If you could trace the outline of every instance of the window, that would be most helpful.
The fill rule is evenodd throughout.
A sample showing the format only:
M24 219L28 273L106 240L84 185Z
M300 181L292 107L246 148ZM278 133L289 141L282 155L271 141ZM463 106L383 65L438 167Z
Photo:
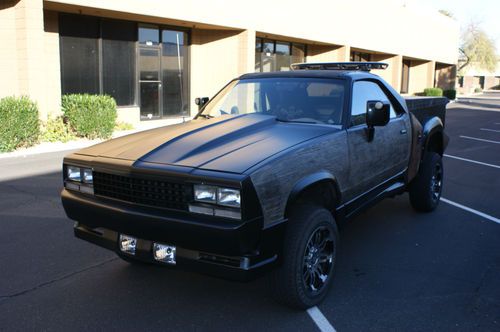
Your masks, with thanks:
M60 30L61 82L62 94L79 93L108 94L115 98L117 105L122 106L135 104L135 46L137 28L135 23L123 21L103 19L79 15L61 14L59 18Z
M366 123L366 107L368 101L385 101L389 102L387 96L377 84L373 82L369 81L359 81L354 83L353 90L351 116L350 125L353 126L361 125ZM391 103L390 112L390 119L397 116Z
M293 78L267 78L265 79L249 79L231 83L206 106L204 113L214 117L218 116L257 113L276 116L279 120L286 121L340 125L344 96L344 81L331 79Z
M255 70L257 72L284 71L290 70L290 64L298 62L304 62L306 50L305 45L287 42L258 38L256 38Z
M135 98L135 53L136 25L131 22L108 20L103 20L101 25L102 33L102 92L114 97L118 105L133 105Z
M99 75L99 54L98 50L99 22L97 18L82 16L60 15L60 31L61 41L60 45L61 65L61 82L63 94L82 93L96 94L100 92Z

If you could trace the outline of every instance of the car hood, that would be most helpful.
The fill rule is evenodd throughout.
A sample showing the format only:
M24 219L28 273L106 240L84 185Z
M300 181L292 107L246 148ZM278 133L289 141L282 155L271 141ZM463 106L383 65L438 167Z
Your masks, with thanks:
M158 128L118 138L83 149L77 153L83 155L172 165L235 173L241 173L260 162L284 150L307 140L338 130L330 126L278 122L274 116L258 114L238 115L228 115L208 120L201 118L180 124Z

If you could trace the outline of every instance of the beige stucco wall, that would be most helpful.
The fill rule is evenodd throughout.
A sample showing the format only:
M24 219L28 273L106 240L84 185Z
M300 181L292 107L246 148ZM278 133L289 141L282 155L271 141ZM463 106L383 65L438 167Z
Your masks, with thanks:
M297 0L263 0L243 1L207 0L140 0L52 0L44 2L53 6L61 4L79 6L85 13L85 8L96 9L103 11L122 12L155 17L162 16L175 20L183 21L188 27L203 24L241 29L297 38L335 45L344 45L391 54L400 54L410 57L437 61L451 64L456 62L459 26L457 22L450 18L435 12L424 11L416 7L404 6L401 2L393 0L375 0L360 2L345 0L309 0L306 4Z
M411 60L410 73L409 89L408 93L411 94L419 93L423 92L425 88L433 87L434 82L435 66L435 62L431 61L427 61Z
M16 9L13 5L13 0L12 2L0 3L0 39L2 42L2 47L0 47L0 98L11 95L18 95L18 74L17 70L18 66L17 55L17 47L16 28L15 24L16 18Z
M191 35L190 57L191 57L190 79L191 91L191 109L192 113L196 113L197 107L194 103L195 97L212 97L226 84L232 79L245 73L254 71L255 55L255 31L239 31L219 30L193 29Z
M60 111L59 40L57 29L57 16L53 13L44 19L43 0L22 0L20 1L8 1L0 5L0 39L5 47L0 48L0 97L27 95L39 105L40 117L44 121L49 113Z
M311 44L313 45L308 45L307 52L306 62L344 62L349 61L350 50L350 46L321 45Z

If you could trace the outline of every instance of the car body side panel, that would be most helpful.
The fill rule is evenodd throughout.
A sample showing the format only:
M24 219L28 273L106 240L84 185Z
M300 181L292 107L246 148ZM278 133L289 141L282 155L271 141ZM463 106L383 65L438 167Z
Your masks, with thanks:
M277 156L265 164L257 168L250 176L258 195L261 204L264 217L264 227L278 221L283 220L288 199L296 183L305 177L310 174L324 171L334 175L342 195L342 188L345 188L348 177L348 150L346 149L347 139L347 135L345 131L340 131L317 138L300 145Z

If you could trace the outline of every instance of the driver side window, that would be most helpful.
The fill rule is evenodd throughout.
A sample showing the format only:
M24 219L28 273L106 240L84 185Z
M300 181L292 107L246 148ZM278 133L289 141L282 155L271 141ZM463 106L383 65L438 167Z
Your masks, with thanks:
M366 123L366 109L367 101L371 101L375 100L382 101L386 101L390 103L390 119L394 118L397 116L392 105L388 99L386 95L382 90L376 83L369 81L356 81L353 86L352 102L351 115L350 125L351 127L359 125L362 125Z

